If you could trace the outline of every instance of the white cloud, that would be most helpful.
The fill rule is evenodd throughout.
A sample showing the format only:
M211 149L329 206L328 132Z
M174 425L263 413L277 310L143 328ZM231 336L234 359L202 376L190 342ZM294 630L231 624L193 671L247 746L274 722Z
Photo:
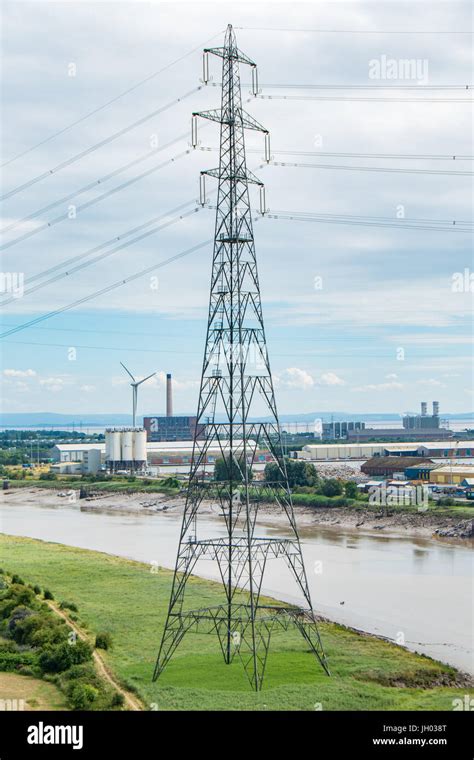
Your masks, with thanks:
M398 390L404 388L404 384L396 381L391 382L376 384L368 384L363 386L355 387L352 390L355 392L385 391Z
M22 370L12 369L8 368L3 370L3 375L7 377L20 377L24 378L29 377L36 377L37 373L33 369Z
M322 375L317 381L319 385L336 386L340 386L345 384L345 381L333 372L327 372Z
M41 386L42 386L47 390L54 393L62 391L64 388L64 379L60 377L46 377L48 378L43 378L39 381Z
M92 392L95 390L95 386L91 385L84 385L80 386L79 390L88 393Z
M422 385L433 387L445 387L447 386L443 383L435 379L431 378L429 379L421 379L417 380L417 384Z
M286 369L277 376L277 384L283 387L292 388L307 389L314 386L314 379L309 373L304 370L293 367Z

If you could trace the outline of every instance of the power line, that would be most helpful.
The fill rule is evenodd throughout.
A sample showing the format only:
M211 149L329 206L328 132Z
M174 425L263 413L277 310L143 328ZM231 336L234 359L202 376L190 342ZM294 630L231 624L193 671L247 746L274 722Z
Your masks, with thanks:
M292 95L285 95L281 94L271 95L257 94L255 97L262 100L319 101L375 102L412 103L418 102L427 103L467 103L471 104L473 102L471 98L403 98L371 97L335 96Z
M377 221L394 221L394 217L388 217L364 215L338 214L303 211L301 212L295 211L274 210L274 214L281 213L291 213L303 217L307 216L312 217L316 216L340 218L341 217L359 219L371 219ZM423 223L456 226L464 225L473 227L474 223L473 221L465 220L441 219L432 219L412 217L408 219L400 219L401 222L405 221L413 223Z
M252 27L236 26L235 29L250 31L288 32L291 33L295 32L302 33L322 33L355 34L389 34L402 35L407 34L411 35L422 34L432 34L436 35L445 34L471 34L474 32L467 30L370 30L352 29L348 30L340 29L332 29L288 28Z
M28 222L60 205L61 205L72 199L93 189L98 185L102 185L131 168L147 160L153 156L165 150L180 141L186 137L185 132L162 146L155 148L148 152L108 173L75 191L29 214L21 219L15 221L3 227L0 231L3 234L13 229L26 222Z
M260 83L260 88L275 89L302 89L325 90L383 90L396 91L401 90L434 91L451 91L456 90L465 91L472 90L472 84L448 85L437 85L415 84L411 85L407 84L341 84L316 84L266 83Z
M53 276L46 280L26 289L22 295L28 295L51 284L61 280L91 265L95 264L116 253L174 224L199 211L201 207L197 206L189 211L184 213L169 220L161 225L157 226L133 239L99 255L92 259L78 264L65 272ZM7 300L2 303L2 308L13 301L17 300L14 296L10 296ZM141 227L151 224L149 222ZM165 214L161 218L169 215ZM109 244L103 244L101 247ZM64 266L64 264L58 266Z
M85 303L95 298L110 292L115 289L131 282L141 277L195 252L200 249L213 242L212 239L200 243L177 254L161 262L148 267L95 292L64 306L21 324L0 334L1 339L62 313Z
M163 67L144 78L100 106L88 112L78 119L27 149L0 165L2 168L8 165L65 132L114 103L123 97L134 91L160 74L168 70L173 66L179 63L202 48L221 34L220 32L205 41L205 42L189 51Z
M184 94L165 105L155 110L127 126L98 142L86 149L26 182L12 189L0 197L0 200L5 200L21 191L30 187L40 181L56 173L111 142L150 120L152 118L169 109L178 103L202 89L201 85Z
M177 154L164 162L153 167L108 191L82 204L75 209L76 214L114 194L161 169L191 153L193 149L189 149ZM0 250L5 250L68 218L69 218L69 211L14 239L0 246Z
M295 221L327 223L349 225L375 227L385 227L409 230L424 230L450 232L459 232L472 233L472 227L460 226L472 224L468 222L455 223L455 221L450 225L442 226L441 222L433 224L414 222L410 220L398 220L384 221L387 217L367 217L351 215L346 215L316 214L312 215L289 212L272 213L268 212L264 216L264 218L271 219Z
M319 164L312 164L292 162L283 162L269 161L270 165L281 167L300 168L333 169L355 171L380 172L420 174L445 175L466 176L472 176L474 172L461 170L414 169L406 168L380 167L358 166Z
M383 159L416 160L462 160L473 161L473 155L443 154L406 154L384 153L365 153L343 152L311 151L289 150L271 150L274 155L298 155L312 157L318 156L331 157ZM199 146L199 150L206 151L215 151L218 149L208 146ZM247 149L247 152L261 155L262 151L258 149Z
M118 242L124 238L136 233L162 219L172 214L180 211L195 203L195 201L189 201L176 207L165 214L161 214L135 227L125 231L119 235L115 236L107 241L89 249L86 251L64 260L53 266L39 272L29 277L26 281L28 284L57 271L64 267L74 263L102 250L110 245ZM12 299L8 298L3 304L10 303Z

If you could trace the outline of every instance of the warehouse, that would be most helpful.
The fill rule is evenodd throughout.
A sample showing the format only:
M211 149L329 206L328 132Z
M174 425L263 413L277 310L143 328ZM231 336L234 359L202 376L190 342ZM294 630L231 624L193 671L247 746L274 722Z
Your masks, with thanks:
M405 469L415 466L420 467L420 466L429 467L431 464L433 468L437 466L432 462L423 458L415 457L387 456L389 457L374 457L361 466L361 472L371 477L377 476L380 477L388 477L393 478L397 473L405 477Z
M460 485L465 480L474 479L474 465L464 464L451 464L447 465L442 465L430 471L430 483L440 485Z
M355 459L366 460L376 456L413 456L426 458L459 457L474 457L474 441L470 449L470 444L466 442L461 446L448 444L442 441L428 442L424 441L416 442L386 443L308 444L296 453L297 458L304 459L309 461Z

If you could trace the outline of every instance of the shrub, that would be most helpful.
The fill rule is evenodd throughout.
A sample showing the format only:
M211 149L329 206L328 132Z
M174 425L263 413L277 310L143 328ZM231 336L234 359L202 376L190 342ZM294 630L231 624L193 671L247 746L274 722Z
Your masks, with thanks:
M45 481L43 480L50 481L58 479L56 473L52 472L46 472L40 474L39 479Z
M321 484L320 491L323 495L331 497L332 496L338 496L342 494L344 489L342 484L339 480L332 478L323 480Z
M40 595L41 593L41 587L39 585L35 585L33 588L33 590L36 595Z
M47 672L58 673L68 669L73 665L78 665L90 659L92 654L90 646L84 641L78 640L74 645L67 642L51 647L47 647L41 654L39 658L39 664L43 672Z
M68 609L74 612L78 612L78 608L74 602L65 601L61 601L60 605L60 609Z
M95 647L100 649L107 650L112 647L112 638L109 632L101 632L96 635Z
M77 683L71 685L67 692L70 703L73 709L79 710L86 709L97 697L99 693L97 689L89 684Z
M354 481L349 481L345 483L344 488L345 494L348 498L352 498L356 499L358 495L358 490L357 485Z
M54 596L50 590L46 589L45 588L43 595L45 600L54 600Z
M18 670L24 666L34 666L36 662L36 653L27 651L20 652L16 651L16 652L5 651L0 649L0 671L7 672Z
M28 617L33 615L33 611L27 607L23 606L17 606L12 612L9 620L7 626L8 633L16 640L15 635L16 630L20 627L22 622ZM21 641L17 642L21 644Z
M24 582L24 581L19 575L15 574L12 577L11 582L12 584L25 585Z
M114 707L119 707L123 706L124 702L124 698L123 694L119 692L115 692L111 700L111 706Z

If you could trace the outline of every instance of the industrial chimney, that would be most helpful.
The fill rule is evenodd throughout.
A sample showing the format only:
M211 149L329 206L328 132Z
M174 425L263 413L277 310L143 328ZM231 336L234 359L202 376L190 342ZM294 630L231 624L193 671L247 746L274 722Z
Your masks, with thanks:
M421 402L421 416L426 416L427 414L427 402Z
M439 402L437 401L433 401L433 416L439 416Z
M172 377L170 373L166 377L166 417L173 417L172 391Z

